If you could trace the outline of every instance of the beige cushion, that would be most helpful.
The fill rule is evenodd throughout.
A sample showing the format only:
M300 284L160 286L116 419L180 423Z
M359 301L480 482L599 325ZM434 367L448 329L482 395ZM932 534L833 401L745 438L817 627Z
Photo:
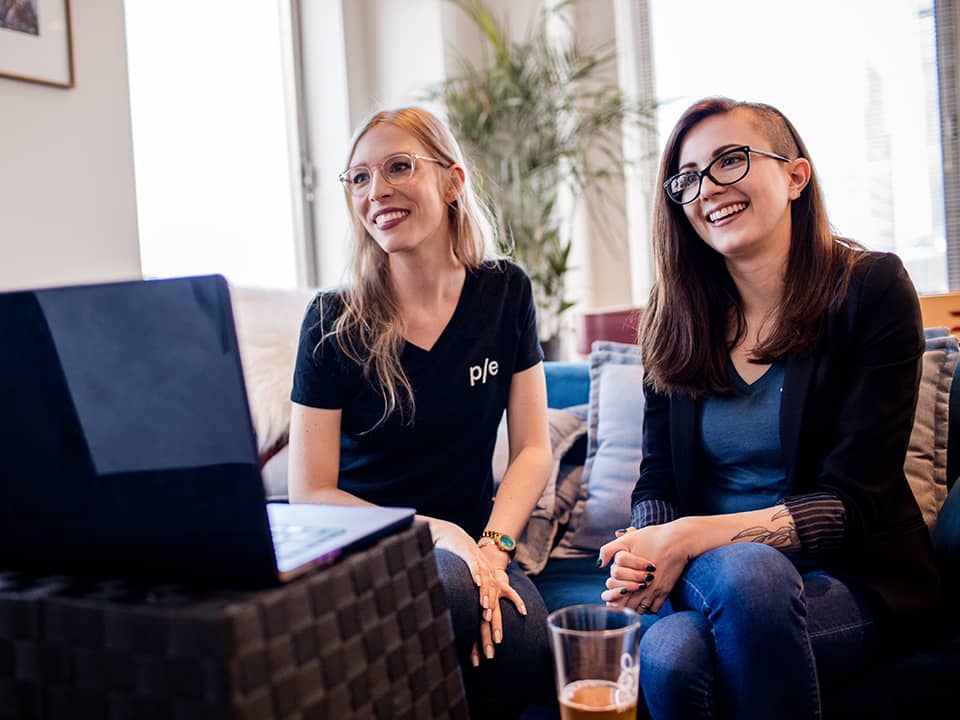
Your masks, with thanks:
M303 289L271 289L231 286L231 296L238 336L238 340L251 414L257 438L257 447L260 454L285 442L289 431L290 413L290 396L300 328L307 308L316 291Z
M949 405L950 390L960 351L957 337L948 334L947 328L926 329L927 341L915 419L904 467L907 478L928 527L932 532L939 511L947 495L947 460Z

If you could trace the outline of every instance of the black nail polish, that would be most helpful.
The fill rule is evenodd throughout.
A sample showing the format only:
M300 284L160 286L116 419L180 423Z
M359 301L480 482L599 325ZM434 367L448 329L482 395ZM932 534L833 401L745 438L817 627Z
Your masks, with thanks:
M602 558L598 558L597 562L596 564L598 568L602 566L603 561Z
M620 528L615 531L617 533L625 533L627 532L627 528Z
M654 574L650 573L648 573L645 578L645 582L650 582L654 580Z
M624 587L619 590L619 594L622 595L626 595L630 593L631 592L628 588Z
M637 591L639 591L647 588L647 583L645 582L640 582L639 584L638 582L638 587Z
M648 564L645 569L649 572L654 572L656 571L656 567L652 564Z

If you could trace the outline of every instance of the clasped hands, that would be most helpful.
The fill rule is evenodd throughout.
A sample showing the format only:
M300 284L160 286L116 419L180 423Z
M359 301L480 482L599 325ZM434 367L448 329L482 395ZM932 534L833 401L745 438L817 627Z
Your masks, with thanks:
M609 607L626 607L642 613L657 613L668 597L689 559L683 550L674 522L661 525L653 525L638 529L632 527L617 531L617 538L600 548L598 566L603 567L609 564L610 576L606 581L606 589L600 596Z
M500 599L504 597L513 603L521 615L527 615L527 610L520 595L510 585L506 570L511 557L492 544L480 548L474 539L458 526L452 523L445 523L443 531L436 537L435 546L453 552L465 562L478 589L478 597L481 613L478 642L474 644L470 654L472 666L477 667L480 663L481 653L488 661L495 657L495 647L503 641L503 623Z

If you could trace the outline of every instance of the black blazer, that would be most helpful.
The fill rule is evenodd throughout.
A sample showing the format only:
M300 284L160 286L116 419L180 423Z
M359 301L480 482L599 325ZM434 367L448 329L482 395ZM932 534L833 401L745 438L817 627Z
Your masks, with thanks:
M872 252L855 268L844 303L827 315L821 340L812 353L786 357L780 413L780 433L791 495L826 492L841 498L846 514L844 537L839 547L817 555L816 562L830 573L875 592L891 610L921 610L936 606L939 584L929 534L903 470L917 399L925 343L917 293L898 256ZM699 514L699 442L697 401L689 396L660 394L647 387L640 474L631 502L655 499L672 503L682 515Z

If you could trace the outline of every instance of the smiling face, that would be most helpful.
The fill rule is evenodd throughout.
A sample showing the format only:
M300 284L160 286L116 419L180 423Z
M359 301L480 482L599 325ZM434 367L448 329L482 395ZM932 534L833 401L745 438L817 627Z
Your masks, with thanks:
M728 261L738 261L772 254L785 262L790 247L791 231L790 202L797 197L810 176L810 164L802 157L788 163L751 152L749 173L735 184L722 186L715 184L710 177L703 177L700 196L694 201L683 206L687 219L699 237ZM690 129L680 146L679 171L700 171L717 157L734 147L746 146L779 154L782 150L772 147L772 142L762 130L762 125L750 109L740 108L725 113L709 116Z
M450 252L451 242L447 204L455 199L459 190L459 167L444 168L442 164L425 160L416 161L414 176L402 185L392 185L385 180L379 164L385 159L397 153L419 154L431 159L436 156L411 134L393 124L384 122L374 126L359 139L350 160L350 166L365 165L374 168L369 185L362 194L350 196L351 206L356 217L376 243L388 254L412 252L435 248L442 252Z

